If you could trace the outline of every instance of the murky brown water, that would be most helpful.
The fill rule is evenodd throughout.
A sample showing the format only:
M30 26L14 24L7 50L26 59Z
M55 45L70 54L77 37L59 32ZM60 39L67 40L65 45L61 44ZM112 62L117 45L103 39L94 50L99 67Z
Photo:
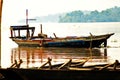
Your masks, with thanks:
M48 57L52 59L52 64L65 62L66 61L70 59L77 60L84 60L88 58L91 60L93 60L93 59L97 61L95 62L100 62L105 61L103 62L108 62L107 49L103 49L97 48L92 49L92 50L88 48L26 48L20 47L22 48L13 48L11 51L11 64L13 64L15 60L19 61L21 58L23 61L23 62L21 66L22 67L28 67L26 68L33 67L38 67L42 64L46 62ZM90 61L93 62L95 61Z

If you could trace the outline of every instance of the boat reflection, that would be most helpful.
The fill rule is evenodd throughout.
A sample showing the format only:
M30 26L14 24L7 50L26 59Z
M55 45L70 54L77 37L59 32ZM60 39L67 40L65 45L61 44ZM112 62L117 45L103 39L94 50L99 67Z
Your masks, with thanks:
M21 58L23 62L21 66L23 68L38 67L43 63L46 62L48 57L52 58L52 64L57 63L64 62L69 59L71 59L78 60L76 59L85 60L83 59L89 58L92 60L88 62L94 62L95 60L98 61L103 62L107 62L107 49L104 49L103 51L98 48L91 49L87 48L53 48L55 47L51 48L42 48L44 47L36 48L32 48L20 47L18 48L13 48L11 51L11 64L13 64L15 60L20 60Z

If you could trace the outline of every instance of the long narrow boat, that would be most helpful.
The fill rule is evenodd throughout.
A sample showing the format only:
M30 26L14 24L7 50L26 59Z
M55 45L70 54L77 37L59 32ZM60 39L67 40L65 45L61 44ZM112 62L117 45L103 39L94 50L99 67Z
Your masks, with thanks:
M104 70L100 71L92 71L88 69L84 70L48 70L32 69L19 69L15 68L13 69L0 69L1 76L1 80L120 80L120 71L105 71L107 70L103 71Z
M54 36L55 36L54 38L48 37L47 36L47 35L42 33L42 24L41 27L41 32L37 35L39 36L32 36L34 35L35 27L29 27L29 25L25 25L21 26L10 26L11 36L10 38L20 46L35 47L74 47L87 48L92 47L90 48L95 47L100 47L103 42L105 47L107 46L107 40L110 36L114 34L114 33L107 34L101 35L95 35L97 36L90 34L90 36L82 37L70 36L62 38L56 36L54 32ZM26 35L25 36L21 36L21 31L24 30L26 31ZM16 31L18 32L16 35Z
M41 67L39 68L27 68L29 69L21 68L7 68L3 69L5 68L0 69L0 79L3 80L120 80L120 70L119 65L120 65L117 60L113 63L112 64L100 65L95 66L91 67L83 67L82 65L78 65L82 67L78 68L80 67L71 67L70 65L71 60L68 61L68 62L61 65L57 69L55 68L56 69L49 67L50 68L42 69ZM50 67L49 61L48 62L47 62L49 65ZM66 68L64 69L64 67L68 67ZM61 68L62 66L63 68ZM46 66L46 63L45 64Z

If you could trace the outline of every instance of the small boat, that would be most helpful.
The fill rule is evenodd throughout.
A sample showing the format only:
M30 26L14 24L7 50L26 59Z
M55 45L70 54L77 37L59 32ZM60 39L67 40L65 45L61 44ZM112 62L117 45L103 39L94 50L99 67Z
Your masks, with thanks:
M10 26L11 37L10 37L14 42L18 44L19 47L22 47L20 46L25 47L73 47L86 48L101 47L101 44L104 43L104 47L108 46L107 45L107 39L115 33L106 34L102 35L92 35L90 32L90 36L80 37L73 36L69 36L62 38L64 37L60 38L62 37L57 37L55 33L54 34L54 38L50 37L49 37L45 34L42 33L42 23L41 25L41 32L36 36L34 36L35 27L29 27L29 25L15 26ZM26 31L26 35L25 33L26 36L21 36L21 32L22 30Z

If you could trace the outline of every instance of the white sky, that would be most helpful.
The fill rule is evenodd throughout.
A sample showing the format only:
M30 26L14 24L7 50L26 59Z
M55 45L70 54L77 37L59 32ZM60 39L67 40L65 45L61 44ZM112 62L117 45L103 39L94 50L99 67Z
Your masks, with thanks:
M26 15L25 16L25 12L27 8L29 12L29 17L33 17L38 16L51 14L60 13L71 11L78 10L97 10L99 11L104 10L108 8L114 7L115 6L119 6L120 8L120 0L4 0L3 5L3 21L11 22L11 23L17 20L24 19Z

